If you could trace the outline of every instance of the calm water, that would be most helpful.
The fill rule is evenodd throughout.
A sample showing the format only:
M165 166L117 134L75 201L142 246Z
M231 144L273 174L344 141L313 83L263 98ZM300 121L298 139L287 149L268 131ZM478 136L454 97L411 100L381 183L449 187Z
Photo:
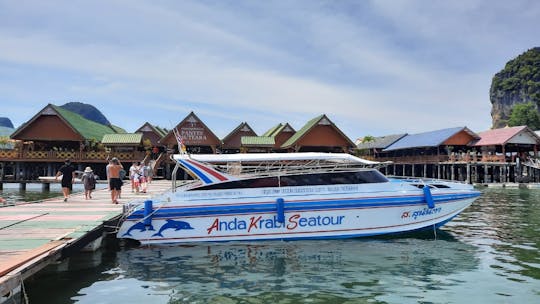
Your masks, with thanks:
M482 197L471 207L437 233L436 237L431 233L365 239L314 241L201 244L193 246L147 247L121 246L112 238L105 248L95 253L80 254L42 271L33 280L26 282L26 289L31 303L283 303L540 303L540 190L485 189Z
M13 183L7 183L3 185L3 190L0 190L0 197L6 199L6 205L11 205L16 204L22 202L37 202L44 199L62 196L61 187L59 183L52 183L50 186L50 191L42 192L42 184L27 184L27 187L25 191L19 191L19 184ZM84 190L83 185L78 183L73 185L73 193L83 192ZM100 189L106 187L106 184L97 184L97 188Z

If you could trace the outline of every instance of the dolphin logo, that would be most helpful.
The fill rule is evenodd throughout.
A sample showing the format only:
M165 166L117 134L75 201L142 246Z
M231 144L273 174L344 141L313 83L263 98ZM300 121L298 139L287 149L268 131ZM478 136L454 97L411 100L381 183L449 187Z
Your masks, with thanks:
M148 230L151 231L155 231L155 230L152 225L146 225L142 222L137 222L137 223L130 227L127 232L122 235L123 236L131 236L131 231L135 230L139 230L141 232L146 231L148 226Z
M195 228L191 227L189 223L182 221L177 221L169 219L168 218L167 223L166 223L162 226L158 232L152 235L153 236L158 236L163 237L162 232L167 229L175 229L175 231L176 231L184 229L193 229Z

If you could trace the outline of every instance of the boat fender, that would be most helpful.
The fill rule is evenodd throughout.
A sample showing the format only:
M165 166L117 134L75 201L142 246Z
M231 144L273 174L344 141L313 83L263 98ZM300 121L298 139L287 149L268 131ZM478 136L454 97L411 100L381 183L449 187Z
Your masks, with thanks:
M424 198L429 208L431 209L435 207L435 203L429 186L425 184L423 188Z
M144 220L143 222L145 226L151 226L152 220L153 205L152 200L147 200L145 201L144 202Z
M277 222L282 223L286 222L285 221L284 203L284 199L283 198L279 198L276 200L277 214Z

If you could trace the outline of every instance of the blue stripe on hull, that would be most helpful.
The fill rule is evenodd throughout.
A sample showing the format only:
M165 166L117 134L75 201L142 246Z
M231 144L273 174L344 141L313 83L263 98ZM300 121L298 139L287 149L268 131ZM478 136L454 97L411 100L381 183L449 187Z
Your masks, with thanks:
M307 211L314 210L329 210L370 208L421 205L427 204L421 195L411 197L388 197L366 198L343 199L329 200L305 201L285 201L285 212ZM276 202L269 203L248 203L232 205L219 205L196 207L188 207L160 208L156 209L152 216L154 219L178 217L210 216L223 215L229 215L276 212ZM479 193L474 192L466 194L457 194L434 196L433 198L436 204L446 203L459 200L478 197ZM144 218L144 210L137 210L127 217L128 220L135 220Z
M308 240L342 239L346 239L355 238L375 236L388 235L396 235L424 231L432 229L434 225L436 229L442 226L459 214L457 214L447 219L435 224L426 225L425 227L409 230L391 232L361 233L337 235L317 236L291 236L278 238L274 237L266 237L248 238L249 236L240 237L233 240L236 241L242 242L259 241L270 241L281 240L285 241ZM171 238L167 239L153 239L159 243L167 243L190 242L188 238ZM209 240L198 240L197 242L201 241L206 242L229 242L232 240L220 240L215 237L214 238L210 237ZM152 239L145 239L140 241L152 243Z
M290 232L286 233L281 232L273 233L248 234L230 235L199 236L185 237L153 238L135 238L144 244L159 243L179 243L202 242L248 241L275 240L290 240L313 239L337 239L363 237L382 235L386 235L399 234L431 229L440 227L462 212L468 205L462 208L450 212L433 219L429 219L407 224L400 224L392 226L384 226L365 228L356 228L339 230ZM418 225L424 225L413 229L408 229L408 227ZM326 233L342 233L329 235ZM387 229L391 227L396 228L392 230ZM314 233L319 233L319 235L314 235Z

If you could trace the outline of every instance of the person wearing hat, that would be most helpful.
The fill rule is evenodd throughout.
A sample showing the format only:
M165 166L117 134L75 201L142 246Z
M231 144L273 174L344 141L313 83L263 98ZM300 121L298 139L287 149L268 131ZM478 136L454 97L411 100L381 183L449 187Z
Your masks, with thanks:
M91 191L95 189L96 182L96 178L93 171L91 167L86 167L83 174L81 178L81 182L83 183L85 192L85 199L87 200L92 198L91 193L93 192Z
M75 177L75 168L71 165L71 161L68 159L66 159L64 164L58 171L55 177L56 181L60 175L62 175L61 184L63 194L64 198L64 202L67 202L70 192L72 189L72 185L74 181Z

